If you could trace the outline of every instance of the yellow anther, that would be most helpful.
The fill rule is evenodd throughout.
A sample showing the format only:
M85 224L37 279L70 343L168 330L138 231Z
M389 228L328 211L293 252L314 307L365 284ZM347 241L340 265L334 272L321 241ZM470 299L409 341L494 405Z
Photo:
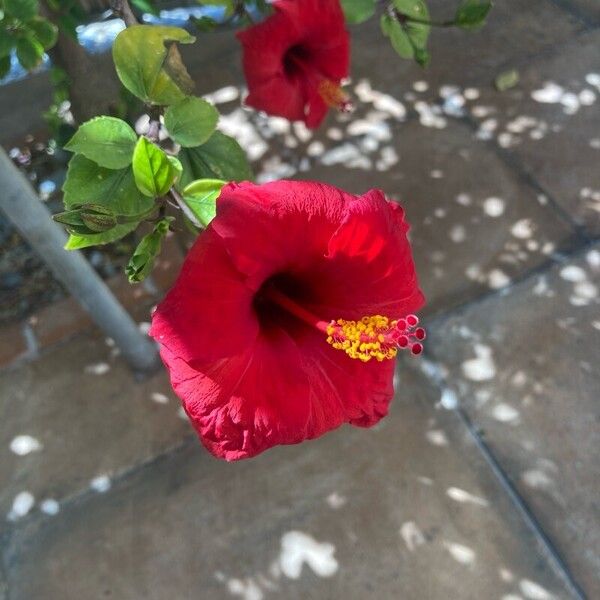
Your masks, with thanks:
M330 323L327 328L327 341L333 348L343 350L349 357L366 362L374 358L378 361L394 358L397 354L398 347L391 341L386 341L386 333L396 326L397 321L391 320L383 315L364 316L359 322L339 319Z
M353 106L349 96L344 92L342 88L331 80L323 79L318 86L318 93L326 104L342 112L352 112Z

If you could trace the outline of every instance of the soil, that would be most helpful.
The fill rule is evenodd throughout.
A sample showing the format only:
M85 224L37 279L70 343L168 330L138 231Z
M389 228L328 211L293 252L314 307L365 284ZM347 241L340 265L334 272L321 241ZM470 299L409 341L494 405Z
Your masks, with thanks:
M50 270L23 239L4 214L0 213L0 326L23 320L40 308L66 295L61 285L53 276ZM63 210L61 188L70 154L54 149L53 144L39 141L30 136L17 148L10 149L10 155L14 162L27 176L53 214ZM123 268L133 248L133 240L131 236L118 243L109 246L84 250L86 257L99 274L104 278L110 277Z

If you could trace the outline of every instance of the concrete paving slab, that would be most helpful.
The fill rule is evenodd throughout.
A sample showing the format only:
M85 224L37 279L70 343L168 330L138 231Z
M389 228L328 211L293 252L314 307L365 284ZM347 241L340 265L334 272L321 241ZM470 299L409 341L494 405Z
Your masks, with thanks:
M536 179L576 222L585 226L590 233L597 235L600 231L600 130L598 124L598 104L600 100L600 65L598 59L598 48L600 44L600 31L597 30L580 36L564 47L559 47L552 56L532 63L520 71L521 82L517 87L502 94L491 91L483 91L479 104L490 109L477 120L484 128L494 126L493 137L513 155L516 161Z
M186 436L193 435L191 428L178 414L179 403L171 390L164 371L138 384L126 365L99 336L84 335L55 347L37 361L0 374L0 531L19 522L22 513L43 511L56 512L64 499L90 488L108 488L113 477L179 444Z
M351 28L353 47L353 78L377 76L377 86L401 99L406 92L414 92L412 86L415 81L425 81L431 90L437 91L443 85L491 86L497 73L508 65L529 60L534 56L567 41L577 32L583 30L583 24L575 17L549 0L503 0L495 3L485 27L478 31L469 32L456 28L434 28L430 36L429 48L432 59L426 70L420 67L414 62L402 59L394 52L388 40L382 37L378 19ZM453 18L457 3L440 0L427 2L432 18L441 21Z
M478 453L454 414L433 408L439 392L415 371L404 368L400 380L400 392L391 416L373 431L345 427L314 442L272 450L251 461L231 465L209 457L196 443L155 463L114 486L112 490L76 501L52 518L37 516L14 532L6 558L12 600L131 599L209 599L239 598L340 599L389 598L417 599L522 597L569 598Z
M427 313L448 308L505 285L546 261L555 250L569 246L572 241L573 230L541 196L514 173L487 143L475 139L467 125L449 119L442 129L424 127L416 119L403 124L390 119L374 124L367 117L354 119L344 128L351 133L341 143L322 138L324 150L307 171L295 176L329 182L355 193L363 193L373 186L382 188L389 196L401 202L412 225L411 238L419 275L428 300ZM368 113L372 106L362 108Z
M575 260L570 260L502 294L478 304L456 315L438 321L430 329L428 347L446 371L448 384L456 389L460 400L477 426L482 428L492 449L567 561L572 571L592 599L600 596L600 506L597 499L600 474L597 452L600 442L598 392L600 388L599 356L600 340L599 298L600 274L600 246L596 246Z
M566 10L570 11L591 26L600 24L600 5L594 0L554 0L556 4L562 7Z

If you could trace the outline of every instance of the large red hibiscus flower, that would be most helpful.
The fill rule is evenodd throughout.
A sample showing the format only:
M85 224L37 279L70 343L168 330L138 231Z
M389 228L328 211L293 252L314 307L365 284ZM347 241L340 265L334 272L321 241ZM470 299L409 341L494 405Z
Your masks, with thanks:
M215 455L230 460L251 457L277 444L291 444L316 437L345 423L369 427L386 415L393 390L394 355L399 347L408 347L418 354L424 333L413 314L425 301L418 285L402 209L375 190L358 197L326 185L307 182L281 181L262 185L247 183L226 185L217 203L217 216L197 240L186 259L177 282L153 315L151 335L158 341L175 390L204 445Z
M246 103L254 108L292 120L303 120L309 128L316 128L326 115L329 105L344 110L350 109L349 100L339 86L342 79L348 76L349 64L349 37L345 27L343 14L339 0L278 0L272 4L276 12L263 22L238 33L238 37L243 47L243 66L249 90Z

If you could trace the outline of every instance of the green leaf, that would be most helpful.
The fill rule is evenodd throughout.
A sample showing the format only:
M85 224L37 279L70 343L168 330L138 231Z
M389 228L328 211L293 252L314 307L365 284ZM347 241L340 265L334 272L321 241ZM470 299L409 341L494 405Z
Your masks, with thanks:
M88 247L107 244L119 240L136 229L139 224L136 222L130 223L120 224L108 231L102 233L81 235L71 234L64 248L70 250L80 249Z
M211 18L207 16L197 17L191 16L190 20L194 25L200 32L209 32L214 30L217 26L218 22Z
M12 50L15 45L16 41L12 33L5 28L0 21L0 58L5 58L3 57L9 56Z
M195 181L186 186L182 193L183 200L194 216L196 221L205 229L216 215L216 202L221 192L222 187L227 183L225 181L212 179L204 179Z
M341 0L342 7L345 17L347 23L352 24L358 24L364 22L375 14L376 0Z
M38 0L4 0L4 8L9 15L23 22L31 19L37 15L39 9Z
M488 14L492 7L492 2L485 0L463 0L458 7L455 17L455 22L457 26L468 30L477 29L483 25Z
M218 179L228 181L240 181L253 179L253 174L243 150L239 145L236 140L216 130L209 140L203 145L193 148L183 148L179 155L184 170L181 182L182 187L197 179Z
M0 57L0 80L1 80L7 76L10 70L11 66L11 61L10 56L6 56L4 57Z
M33 37L28 36L18 39L16 47L17 58L22 66L27 70L32 70L41 64L43 58L44 50L43 46Z
M426 4L421 0L395 0L393 5L402 6L402 11L397 8L404 16L401 21L388 13L381 16L381 29L385 36L389 37L392 46L399 56L408 59L414 58L421 66L425 66L429 61L429 55L426 47L431 27L427 24L409 20L413 18L428 21L429 15Z
M37 17L27 22L27 26L33 33L38 42L43 46L44 50L48 50L55 45L58 37L58 28L52 23L46 19L41 17Z
M142 136L136 145L133 156L133 172L136 185L142 193L153 198L160 197L166 194L181 175L182 171L181 163L176 158L169 156L160 148Z
M116 215L129 216L141 215L149 211L154 205L154 201L140 193L136 186L131 168L116 170L103 168L79 153L70 160L66 181L63 186L65 208L69 210L78 207L83 204L98 204L111 209Z
M519 73L516 69L512 69L501 73L496 77L495 82L495 88L502 92L512 88L516 86L519 82L520 77Z
M154 4L153 0L131 0L131 4L143 13L151 14L155 16L159 16L159 12Z
M81 125L73 137L64 148L78 154L82 154L102 167L113 169L122 169L131 164L133 152L137 141L137 136L135 132L126 122L113 117L102 116L93 119Z
M396 10L403 15L414 18L415 19L427 21L429 20L429 12L426 4L424 0L393 0L393 5Z
M171 216L159 221L154 228L152 232L144 236L136 248L125 270L130 283L135 283L143 281L150 273L153 267L156 258L159 254L161 249L163 239L168 232L170 223L174 220Z
M123 30L117 37L113 46L113 56L118 76L125 87L132 93L146 103L150 104L169 105L177 103L193 92L194 84L183 64L175 42L187 44L194 42L195 38L181 28L143 25L137 25Z
M218 112L214 106L202 98L190 97L179 103L168 108L165 113L165 125L172 138L183 147L191 147L198 146L206 142L215 131L219 116Z

